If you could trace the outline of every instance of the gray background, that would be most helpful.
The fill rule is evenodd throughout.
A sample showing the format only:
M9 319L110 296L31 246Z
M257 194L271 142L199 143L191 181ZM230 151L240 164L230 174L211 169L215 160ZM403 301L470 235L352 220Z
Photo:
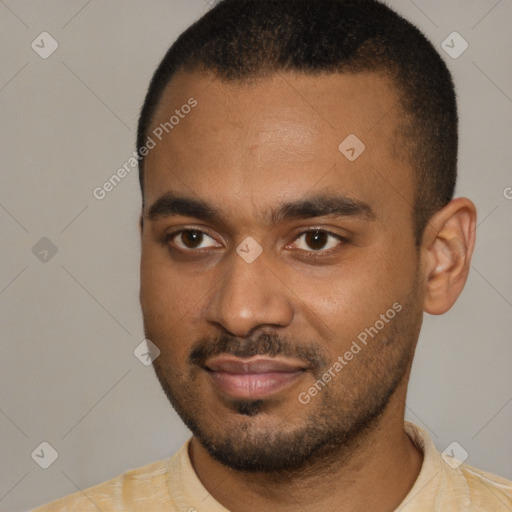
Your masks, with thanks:
M138 113L151 75L170 43L209 7L203 0L141 1L0 0L0 80L1 152L0 223L2 242L0 274L0 308L2 332L0 368L0 511L21 511L116 476L126 470L172 455L188 436L188 432L171 409L154 376L132 353L144 337L138 301L139 244L137 226L140 200L135 170L101 201L91 195L132 155ZM512 331L512 232L510 228L512 185L512 58L512 0L396 1L388 2L424 31L444 56L454 74L458 90L461 119L460 177L458 194L472 197L479 210L478 243L467 288L453 309L442 317L426 316L409 391L407 417L427 429L441 451L455 440L470 454L467 463L512 478L512 384L510 335ZM440 45L452 31L458 31L470 46L457 60L447 56ZM60 46L51 56L43 60L30 46L42 31L48 31ZM41 468L30 455L44 440L54 447L59 457L47 470ZM57 249L56 255L42 253L49 243L40 238L48 237Z

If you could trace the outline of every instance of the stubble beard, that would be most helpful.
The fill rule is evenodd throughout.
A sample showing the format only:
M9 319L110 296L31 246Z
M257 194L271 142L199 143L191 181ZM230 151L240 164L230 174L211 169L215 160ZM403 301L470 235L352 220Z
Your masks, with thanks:
M348 459L357 448L360 440L375 430L391 399L408 374L412 361L415 345L411 340L417 337L421 320L414 301L408 301L386 329L374 339L316 396L306 405L297 402L297 408L278 424L271 421L272 407L270 400L226 400L221 404L227 408L221 421L215 411L210 411L201 394L195 387L194 377L189 373L176 371L177 365L167 365L173 372L162 366L158 358L152 364L162 388L174 409L201 444L215 460L234 470L255 473L295 473L309 470L314 466L327 468L333 460ZM235 340L223 337L208 345L214 353L232 353L239 356L261 353L290 355L294 345L283 343L279 337L254 338L253 343L244 345L243 355L234 346ZM331 365L322 354L316 354L317 367L312 371L315 382ZM151 339L151 333L146 330L146 336Z

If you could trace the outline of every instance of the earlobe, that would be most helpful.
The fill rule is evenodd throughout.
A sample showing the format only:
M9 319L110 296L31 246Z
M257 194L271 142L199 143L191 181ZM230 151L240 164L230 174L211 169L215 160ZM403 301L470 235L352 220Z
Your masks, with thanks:
M433 216L426 229L427 233L423 240L425 288L424 310L430 314L436 315L443 314L451 308L464 288L470 268L471 259L475 243L476 219L476 207L468 198L456 198Z

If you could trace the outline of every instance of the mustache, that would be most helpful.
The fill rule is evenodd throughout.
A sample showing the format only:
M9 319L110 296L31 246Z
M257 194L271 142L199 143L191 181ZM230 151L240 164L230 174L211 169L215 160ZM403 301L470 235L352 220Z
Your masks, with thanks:
M270 357L274 357L279 355L298 359L307 363L310 369L318 369L327 366L327 360L320 352L315 344L301 344L293 343L275 333L263 333L256 337L244 338L242 339L224 334L214 338L203 338L196 342L188 358L190 364L203 367L208 359L215 356L224 355L231 355L242 358L247 358L258 355L266 355Z

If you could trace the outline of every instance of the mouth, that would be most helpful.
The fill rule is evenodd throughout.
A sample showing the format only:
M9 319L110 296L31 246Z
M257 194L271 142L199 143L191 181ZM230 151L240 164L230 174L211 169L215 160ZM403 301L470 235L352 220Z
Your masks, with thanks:
M207 360L204 366L212 383L221 392L233 398L254 400L268 397L282 391L291 386L304 375L308 368L300 361L274 357L256 356L244 359L234 356L223 355Z

